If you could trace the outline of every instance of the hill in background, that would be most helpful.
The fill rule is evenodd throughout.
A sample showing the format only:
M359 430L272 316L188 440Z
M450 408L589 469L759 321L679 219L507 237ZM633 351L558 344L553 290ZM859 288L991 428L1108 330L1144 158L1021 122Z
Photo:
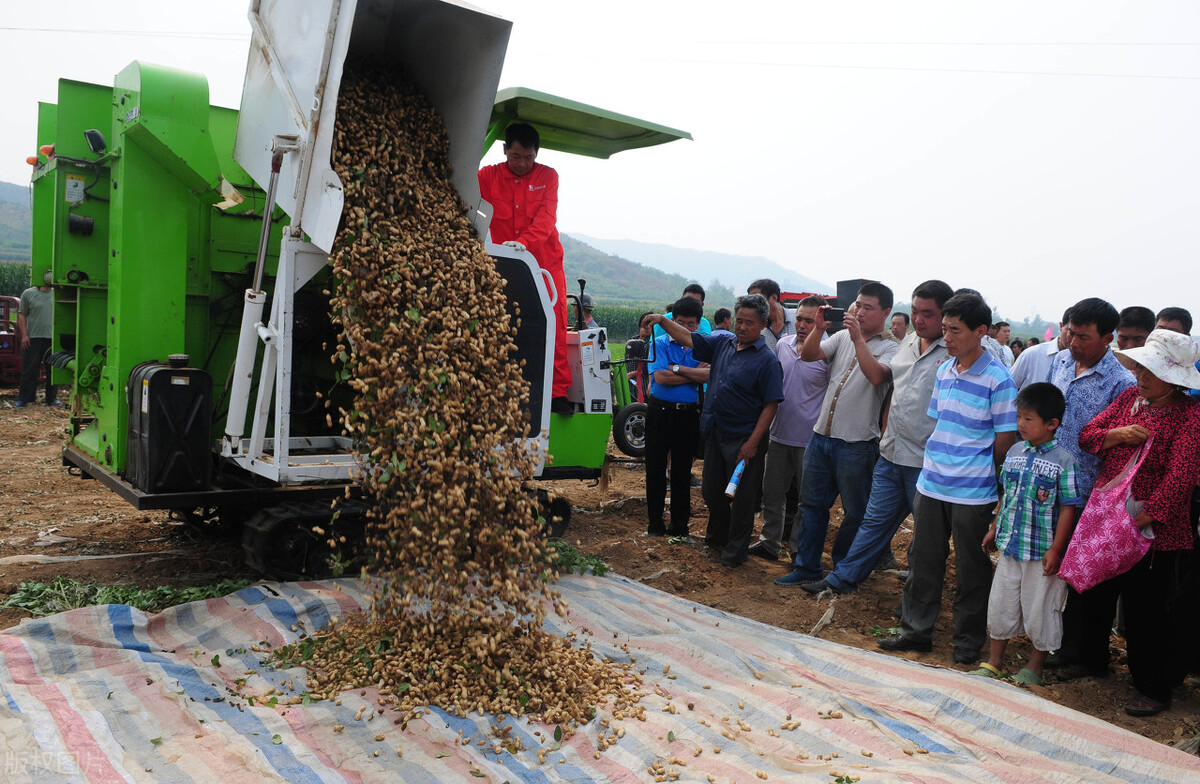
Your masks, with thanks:
M699 282L706 290L706 314L731 305L753 279L763 277L774 278L784 290L833 293L836 287L784 268L770 259L680 248L631 240L613 240L563 234L565 276L570 294L578 292L577 278L587 280L586 291L594 297L598 306L628 306L659 310L678 298L688 283ZM28 186L0 181L0 262L29 262L31 257L32 222ZM1012 322L1015 336L1042 335L1051 323L1037 317ZM20 284L12 283L19 290L29 284L26 267Z
M4 182L0 182L0 203L24 205L28 210L30 199L28 187L11 183Z
M732 306L736 296L732 289L715 281L710 283L701 278L669 273L604 252L570 235L562 234L560 238L564 248L564 270L569 293L578 293L578 277L587 280L586 290L599 305L643 305L658 310L679 298L685 286L698 281L706 290L706 311Z
M31 247L32 227L28 188L10 183L0 182L0 260L13 261L28 261L31 257Z
M764 257L748 256L681 248L660 244L621 239L603 239L577 234L575 238L607 253L696 281L719 281L738 294L744 293L748 284L759 278L770 278L778 282L784 291L804 291L826 294L836 293L836 286L798 273Z

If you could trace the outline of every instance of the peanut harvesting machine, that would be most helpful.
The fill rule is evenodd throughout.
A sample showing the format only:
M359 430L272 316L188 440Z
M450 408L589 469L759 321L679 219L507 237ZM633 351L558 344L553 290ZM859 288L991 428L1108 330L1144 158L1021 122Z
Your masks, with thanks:
M330 519L330 499L353 489L360 464L351 442L327 423L320 393L336 401L351 399L329 355L338 338L329 314L330 253L342 214L343 186L330 165L339 86L348 56L391 65L419 87L441 114L449 135L454 185L472 212L479 236L487 238L490 206L480 199L476 175L481 155L509 122L524 119L542 128L544 148L606 157L615 151L670 141L688 135L525 89L496 94L512 23L460 3L429 0L314 0L299 4L254 0L249 13L253 32L240 111L211 106L204 76L134 61L107 86L60 79L57 102L38 105L38 142L44 153L33 170L33 278L50 269L55 284L53 380L71 388L70 427L62 459L75 472L100 481L138 509L167 509L178 519L240 528L249 564L284 579L327 572L328 550L311 528ZM530 387L531 448L539 448L538 478L595 477L603 464L612 417L605 330L570 330L575 417L549 413L555 299L569 294L547 287L532 255L486 243L505 280L509 304L520 303L519 353ZM344 504L340 515L352 525L354 504Z

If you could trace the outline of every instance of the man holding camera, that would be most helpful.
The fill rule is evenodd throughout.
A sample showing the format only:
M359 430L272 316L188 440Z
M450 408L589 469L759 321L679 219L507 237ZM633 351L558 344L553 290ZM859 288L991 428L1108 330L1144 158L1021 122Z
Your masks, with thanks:
M855 303L844 313L845 330L823 340L830 313L841 315L838 310L825 307L818 310L815 327L805 339L800 356L805 361L825 360L829 366L829 382L814 433L805 451L801 489L800 529L791 573L774 581L782 585L799 585L820 579L824 574L821 563L831 507L840 494L844 515L832 552L834 565L848 553L868 503L875 463L878 457L882 407L891 383L890 364L900 345L883 335L894 299L890 287L871 281L860 288Z

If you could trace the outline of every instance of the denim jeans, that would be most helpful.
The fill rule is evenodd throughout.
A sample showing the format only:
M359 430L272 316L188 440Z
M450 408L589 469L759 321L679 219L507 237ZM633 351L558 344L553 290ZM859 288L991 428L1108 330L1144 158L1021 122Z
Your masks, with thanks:
M829 511L840 494L844 516L832 549L832 560L836 564L847 554L854 539L865 511L870 493L874 466L878 456L878 445L876 441L848 442L814 433L805 451L801 492L800 523L794 566L816 581L822 577L821 558L825 543L829 520Z
M916 491L916 483L922 468L898 465L884 458L876 462L868 506L853 542L845 557L838 561L834 569L825 579L832 586L841 591L850 591L867 578L880 558L890 547L891 541L904 519L911 513Z

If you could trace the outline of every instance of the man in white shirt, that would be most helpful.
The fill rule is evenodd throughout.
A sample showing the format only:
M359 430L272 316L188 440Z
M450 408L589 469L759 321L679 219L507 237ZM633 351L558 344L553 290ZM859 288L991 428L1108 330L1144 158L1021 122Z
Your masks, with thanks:
M1011 368L1011 375L1019 390L1033 383L1044 382L1048 380L1054 357L1061 351L1065 350L1070 341L1069 328L1070 307L1063 315L1057 340L1042 342L1023 351Z

